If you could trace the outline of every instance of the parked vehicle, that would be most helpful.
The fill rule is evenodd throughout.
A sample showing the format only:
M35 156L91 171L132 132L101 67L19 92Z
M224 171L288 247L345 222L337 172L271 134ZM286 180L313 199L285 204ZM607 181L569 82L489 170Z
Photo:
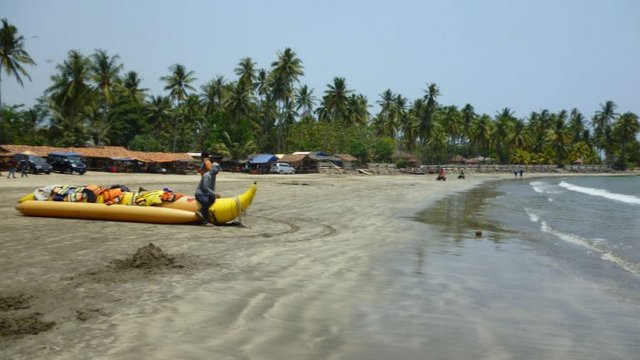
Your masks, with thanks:
M16 154L15 157L16 162L20 163L22 160L26 161L28 165L28 169L27 171L33 174L38 174L42 173L49 174L52 170L51 165L47 163L45 159L41 157L36 155L20 154Z
M73 174L74 172L83 175L86 171L86 166L77 153L69 152L54 152L48 154L47 158L47 162L52 166L52 170L63 173Z
M295 174L295 168L290 165L290 164L282 162L278 163L271 164L270 173L285 174Z

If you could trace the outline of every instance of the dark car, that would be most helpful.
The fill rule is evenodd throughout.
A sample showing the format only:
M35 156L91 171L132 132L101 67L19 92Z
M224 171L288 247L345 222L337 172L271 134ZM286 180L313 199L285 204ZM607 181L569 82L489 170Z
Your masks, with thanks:
M38 174L42 173L49 174L52 170L51 164L50 166L45 159L41 157L36 155L20 154L16 154L15 157L16 162L19 164L23 161L27 163L28 169L27 171L34 174Z
M86 171L86 166L84 162L80 158L79 154L71 152L54 152L48 154L47 158L47 162L52 166L52 170L58 172L71 174L76 173L83 175Z

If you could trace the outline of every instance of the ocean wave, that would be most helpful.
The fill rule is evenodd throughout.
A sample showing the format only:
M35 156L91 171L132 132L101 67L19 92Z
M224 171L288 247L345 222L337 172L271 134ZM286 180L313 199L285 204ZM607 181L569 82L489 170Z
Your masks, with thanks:
M533 181L529 183L529 184L536 193L549 194L558 194L562 192L558 190L557 191L557 187L547 182L541 181Z
M631 204L640 205L640 198L636 196L623 194L613 193L603 189L584 187L576 185L563 181L561 181L559 186L568 190L585 194L593 196L597 196L606 198L612 200L626 203Z
M536 223L540 223L542 231L552 235L568 243L582 247L590 251L600 255L600 259L608 261L616 265L622 269L640 278L640 264L631 261L613 251L608 245L609 245L606 239L600 239L591 240L575 234L565 233L551 228L546 222L531 212L527 211L531 220Z
M529 218L532 222L537 223L539 222L540 218L537 214L533 213L531 209L525 208L525 211L529 217Z

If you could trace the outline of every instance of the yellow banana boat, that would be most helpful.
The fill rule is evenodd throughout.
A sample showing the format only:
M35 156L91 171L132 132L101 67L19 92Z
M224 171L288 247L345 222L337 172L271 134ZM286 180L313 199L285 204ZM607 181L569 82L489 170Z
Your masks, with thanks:
M62 201L38 200L37 191L26 195L19 199L16 209L26 216L53 217L82 219L139 222L165 224L181 224L196 223L200 221L196 212L201 206L193 196L183 196L172 202L164 202L151 206L128 205L120 204L107 205L99 201L95 203L81 201L75 202ZM215 224L222 224L230 222L240 217L250 205L257 190L257 186L255 182L244 193L234 197L216 199L215 203L209 208L210 221ZM128 193L124 193L125 198Z

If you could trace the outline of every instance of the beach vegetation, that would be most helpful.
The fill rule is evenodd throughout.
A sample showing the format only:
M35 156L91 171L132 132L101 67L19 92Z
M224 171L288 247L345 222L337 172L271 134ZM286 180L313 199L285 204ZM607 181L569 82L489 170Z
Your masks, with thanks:
M213 77L198 87L196 73L179 63L168 66L168 74L159 78L164 84L163 93L152 94L135 70L124 71L125 64L118 54L99 49L88 55L72 49L56 66L50 84L35 106L28 108L18 104L2 106L0 110L0 143L63 146L124 146L133 150L182 152L217 151L238 159L252 152L285 153L296 151L323 151L329 153L350 153L362 162L392 162L394 153L412 154L420 164L442 164L453 158L482 159L502 164L533 164L562 166L573 164L606 164L622 169L640 166L638 114L618 110L615 101L607 100L590 116L575 108L554 112L544 109L522 116L506 106L492 114L478 113L472 104L442 104L440 100L444 91L438 84L425 81L422 96L413 100L388 88L383 90L377 99L369 99L350 86L347 77L335 76L321 89L313 89L304 83L304 65L301 57L290 47L275 52L274 60L263 68L250 57L242 57L232 72L235 78ZM22 77L30 78L23 66L36 64L26 52L23 39L7 19L3 19L0 34L2 69L22 85ZM214 73L222 69L210 69Z

